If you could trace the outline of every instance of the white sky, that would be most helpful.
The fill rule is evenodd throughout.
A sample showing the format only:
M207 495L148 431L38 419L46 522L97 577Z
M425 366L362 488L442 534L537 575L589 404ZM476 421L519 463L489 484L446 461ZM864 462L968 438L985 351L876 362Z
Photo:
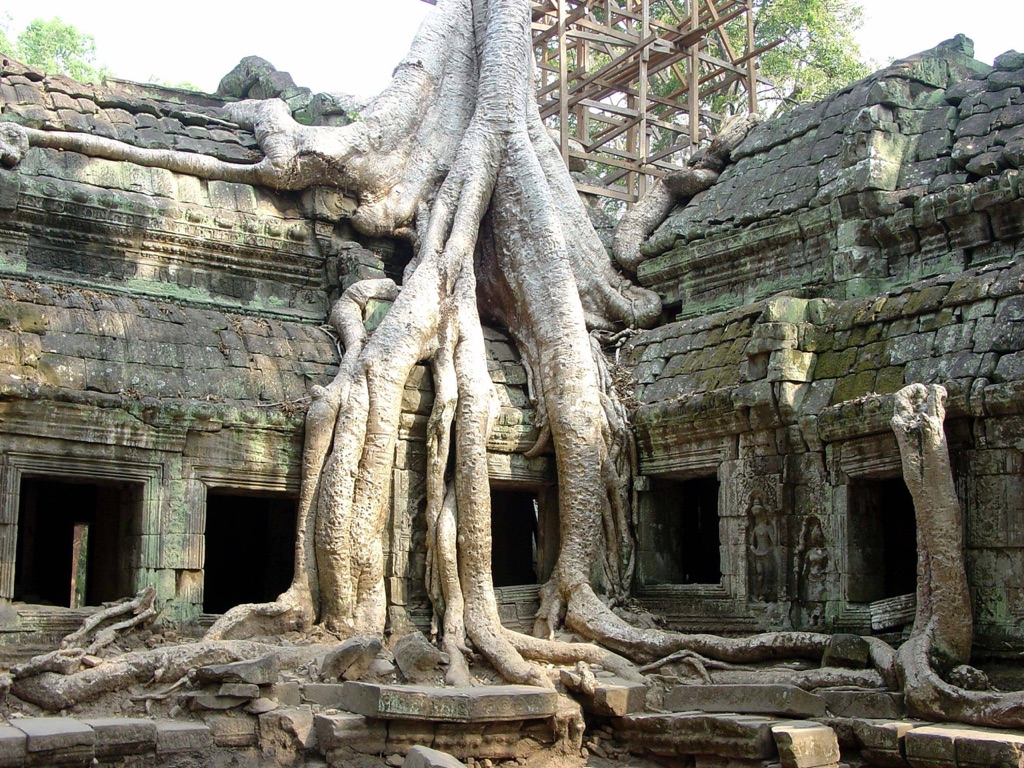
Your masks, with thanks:
M291 72L297 84L319 91L336 91L373 96L388 82L392 69L402 57L423 16L432 8L420 0L336 0L332 3L301 3L289 14L289 3L232 2L184 0L166 3L117 0L35 0L8 8L0 1L0 21L9 13L12 37L33 18L58 16L95 37L99 61L121 78L144 81L154 76L170 82L188 81L205 90L214 90L219 80L245 55L260 55L279 68ZM977 58L990 63L996 55L1012 48L1024 51L1024 2L1020 0L976 0L968 5L950 0L861 0L867 20L859 35L863 54L881 63L921 51L961 31L975 40Z

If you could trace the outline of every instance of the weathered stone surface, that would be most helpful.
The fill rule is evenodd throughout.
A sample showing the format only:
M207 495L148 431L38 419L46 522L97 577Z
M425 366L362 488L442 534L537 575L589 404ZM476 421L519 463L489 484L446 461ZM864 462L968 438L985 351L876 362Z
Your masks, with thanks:
M382 685L356 682L345 682L343 694L344 708L368 717L386 720L418 719L447 722L482 722L544 718L552 716L555 712L557 696L553 691L530 686L512 685L483 686L468 688L437 688L425 686Z
M402 637L396 642L393 649L396 663L405 678L414 683L431 681L438 673L440 667L448 661L447 656L429 642L421 632L413 632Z
M673 688L665 694L664 705L665 709L678 712L693 711L751 714L771 714L789 716L821 717L826 714L826 705L824 699L794 686L783 685L684 685Z
M0 725L0 764L5 768L14 768L24 764L27 752L26 748L27 736L23 731L8 725Z
M349 751L357 753L379 755L386 750L387 728L383 720L372 720L358 714L340 713L327 715L323 714L314 715L314 726L320 751L329 756L333 750Z
M200 667L197 671L197 679L202 682L239 683L257 685L268 685L276 682L279 674L280 666L278 657L274 654L268 654L253 660L236 662L225 664Z
M12 726L27 735L26 747L27 753L65 751L83 747L91 748L96 743L96 733L87 725L71 718L53 717L40 717L38 718L20 718L11 721Z
M580 701L585 711L602 716L620 716L643 711L646 707L647 688L641 683L628 681L617 678L599 678L596 682L593 694L578 691L575 695Z
M299 708L282 708L259 716L259 742L261 753L276 765L293 765L300 762L307 753L317 749L317 734L311 709L307 706Z
M830 727L815 723L797 722L777 725L772 727L772 732L775 739L782 768L823 768L837 765L840 755L838 740L834 731Z
M158 755L177 753L197 753L206 754L213 745L213 738L210 728L204 724L190 721L166 720L156 720L156 747Z
M942 766L1024 766L1024 734L954 725L931 725L911 730L905 737L906 758L911 768L938 768Z
M408 752L402 764L402 768L464 768L464 764L449 754L421 746L414 746Z
M253 718L219 713L204 716L204 721L209 728L215 745L224 748L241 748L253 746L257 743L257 721Z
M831 635L822 659L822 667L832 666L858 669L867 667L870 662L870 649L867 642L859 636L846 634Z
M678 714L632 714L614 721L615 734L621 740L630 744L631 751L661 756L692 755L715 755L726 758L766 760L778 755L771 727L779 721L768 718L747 715L682 713Z
M222 683L217 690L217 696L221 697L256 698L260 695L260 686L249 683Z
M350 680L358 680L367 672L378 654L383 649L379 637L354 637L348 639L338 647L327 654L324 659L321 670L321 680L330 681L341 679Z
M850 717L874 719L897 719L906 715L902 694L886 692L827 690L821 690L816 693L825 701L829 715L840 717Z
M91 718L81 721L95 732L95 751L97 758L139 754L156 750L157 725L151 720L136 718Z

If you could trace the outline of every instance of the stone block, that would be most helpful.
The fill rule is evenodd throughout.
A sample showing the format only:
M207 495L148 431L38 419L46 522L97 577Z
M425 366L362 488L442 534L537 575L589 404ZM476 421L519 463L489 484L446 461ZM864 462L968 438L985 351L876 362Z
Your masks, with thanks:
M256 718L219 713L205 716L204 720L211 732L214 743L217 747L240 748L255 746L257 742Z
M822 659L822 667L840 667L858 669L866 668L870 660L870 649L867 642L860 636L848 634L835 634L830 637Z
M301 690L299 682L290 681L272 684L267 692L268 697L287 707L297 707L302 703L301 696Z
M221 711L235 708L248 703L251 699L246 697L224 696L208 693L197 692L188 694L182 697L192 711Z
M315 749L318 743L314 726L314 717L309 707L280 709L259 716L259 740L261 752L275 765L301 764L298 759L307 752Z
M618 678L602 678L597 680L593 694L581 693L577 695L585 711L602 716L620 716L643 711L646 706L646 687L641 683L623 680Z
M956 734L962 730L958 727L936 726L927 726L914 729L907 733L904 740L906 759L911 768L943 768L956 765L955 748Z
M836 734L830 727L816 723L799 722L779 725L772 728L782 768L822 768L836 765L840 757L840 751Z
M423 746L414 746L409 751L403 763L401 768L464 768L464 764L451 755Z
M553 691L531 686L515 685L502 685L459 688L437 688L425 686L382 685L347 681L344 685L344 708L368 717L386 720L397 719L416 719L447 722L483 722L545 718L553 716L556 710L557 694Z
M259 686L249 683L222 683L219 688L217 694L220 697L232 697L253 699L260 697L260 690Z
M383 649L380 639L376 637L353 637L344 642L325 656L321 669L320 679L326 681L341 679L356 680L366 672L378 653Z
M154 751L156 747L156 726L153 721L141 718L90 718L82 722L94 730L96 737L94 746L96 757L101 759L123 755L136 755Z
M787 716L822 717L827 713L824 699L794 686L778 684L754 685L738 685L691 685L676 686L665 695L664 709L677 712L692 711L753 714L770 714Z
M213 737L210 729L206 724L188 721L156 720L156 750L159 755L187 752L207 754L213 745Z
M898 719L906 714L902 694L884 692L829 690L822 690L817 693L825 700L829 714L838 717L877 719Z
M384 752L386 747L387 730L385 722L379 720L371 721L359 714L340 713L328 715L320 714L314 716L314 727L317 741L320 749L325 755L334 750L349 750L356 753L378 755Z
M80 747L92 747L96 740L96 735L92 728L76 720L62 717L37 717L12 720L11 724L27 736L26 749L27 753L60 751Z
M784 349L774 352L770 355L767 372L767 377L769 381L807 382L812 380L814 366L817 355L792 349Z
M27 735L22 731L9 725L0 725L0 767L5 768L15 768L25 764Z
M955 742L956 766L972 767L1011 766L1018 768L1024 765L1024 733L981 729L973 729L957 736Z
M344 693L344 683L308 683L302 686L301 701L314 704L327 708L345 708L346 701Z
M771 728L779 721L764 717L728 714L681 713L677 714L644 714L628 715L613 721L617 738L631 744L631 751L654 755L676 757L680 755L712 754L724 757L754 760L775 758L778 754Z
M197 671L198 680L205 683L216 682L247 683L257 685L268 685L276 682L279 674L279 661L276 654L268 654L256 659L225 664L200 667Z

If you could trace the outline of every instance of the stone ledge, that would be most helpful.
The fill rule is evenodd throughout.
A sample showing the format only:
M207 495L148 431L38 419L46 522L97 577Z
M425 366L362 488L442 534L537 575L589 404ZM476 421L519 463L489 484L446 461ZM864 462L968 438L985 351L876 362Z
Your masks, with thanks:
M402 719L468 723L548 718L556 714L557 694L553 691L531 686L512 685L484 686L469 688L440 688L424 686L381 685L346 681L343 687L341 707L371 718L387 720Z
M764 685L684 685L673 688L665 695L664 708L671 711L680 712L694 710L713 713L764 714L807 717L823 717L826 713L826 703L823 698L791 685L768 684Z

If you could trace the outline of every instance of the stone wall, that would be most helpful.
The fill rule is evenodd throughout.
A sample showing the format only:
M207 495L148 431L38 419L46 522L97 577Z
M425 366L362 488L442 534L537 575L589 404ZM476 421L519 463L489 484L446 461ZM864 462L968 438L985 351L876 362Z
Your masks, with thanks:
M329 383L337 367L339 343L323 324L332 300L355 279L400 275L408 245L356 238L347 221L355 202L330 189L289 195L64 152L33 149L16 169L0 170L0 601L15 597L19 522L26 482L66 482L119 488L127 494L122 552L131 590L155 583L167 622L204 622L204 570L207 564L207 498L211 492L294 498L298 495L304 412L310 385ZM218 116L223 99L113 80L105 86L83 85L5 61L0 79L3 117L35 128L83 131L152 148L172 148L244 163L258 158L252 134ZM425 427L433 395L428 371L419 367L406 385L393 486L392 516L384 540L393 626L429 624L430 610L422 584L425 552L422 512ZM547 458L528 460L518 454L537 438L521 365L508 338L489 331L490 368L502 407L490 444L493 481L505 487L539 489L551 486L553 474ZM81 611L21 606L0 625L0 642L27 644L53 642L81 621ZM535 605L536 589L511 592L502 611L515 619Z
M1024 57L1006 53L991 69L969 59L962 38L883 70L821 103L802 107L753 131L718 184L677 209L647 243L638 276L679 313L679 320L632 338L628 348L639 404L635 417L640 450L642 515L662 515L661 504L687 515L687 498L666 500L658 485L700 477L718 479L720 574L717 582L641 585L641 597L681 628L735 631L795 627L899 634L913 617L913 589L890 561L914 557L912 502L901 497L899 452L889 426L893 393L909 383L943 383L949 393L946 427L967 527L967 556L976 624L976 648L989 654L1021 647L1024 511L1019 441L1024 345L1024 201L1020 197L1019 154L1024 138Z

